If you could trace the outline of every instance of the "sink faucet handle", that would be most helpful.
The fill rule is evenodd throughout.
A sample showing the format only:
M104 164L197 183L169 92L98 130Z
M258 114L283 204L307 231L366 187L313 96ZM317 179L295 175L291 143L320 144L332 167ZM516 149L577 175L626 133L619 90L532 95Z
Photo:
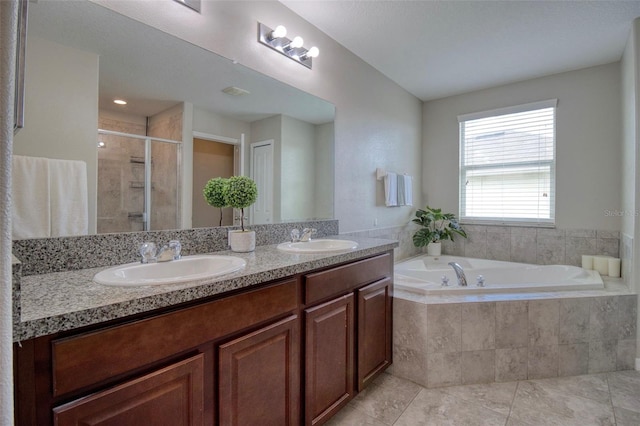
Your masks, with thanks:
M317 229L313 228L304 228L302 232L302 234L300 238L300 241L306 242L311 240L311 236L316 234L317 233Z
M300 232L298 229L294 228L295 229L292 229L290 233L291 241L292 242L299 242L300 240Z
M155 242L144 242L140 247L139 252L142 257L141 262L143 264L156 262L157 256L157 248Z
M179 240L171 240L168 246L169 248L172 252L173 256L173 260L179 260L181 257L181 244Z

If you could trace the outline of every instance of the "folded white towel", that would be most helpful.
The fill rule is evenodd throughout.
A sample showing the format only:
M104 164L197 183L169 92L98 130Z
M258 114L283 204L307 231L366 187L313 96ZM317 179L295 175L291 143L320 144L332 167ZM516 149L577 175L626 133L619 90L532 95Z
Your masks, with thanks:
M87 170L85 161L57 160L51 159L49 163L49 168L51 199L51 237L62 236L86 235L88 231L88 204L87 181Z
M43 158L14 155L12 161L12 220L13 224L12 239L45 238L50 236L50 199L49 176L49 166L48 159Z
M398 206L397 181L397 177L396 173L388 172L384 178L385 196L385 206Z

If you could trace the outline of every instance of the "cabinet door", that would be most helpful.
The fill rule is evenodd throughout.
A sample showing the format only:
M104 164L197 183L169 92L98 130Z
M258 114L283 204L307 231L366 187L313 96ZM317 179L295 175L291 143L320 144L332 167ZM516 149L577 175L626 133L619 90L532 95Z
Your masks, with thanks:
M305 424L312 425L323 423L348 402L354 394L354 298L352 293L344 296L305 310L305 373L306 378L305 389Z
M357 367L358 375L358 391L364 389L374 378L391 364L392 354L392 307L391 280L387 278L357 290L358 304L358 363Z
M219 425L245 425L249 426L262 425L298 425L300 421L299 407L300 403L300 383L299 374L300 368L299 345L299 316L293 315L290 317L224 344L219 347Z
M144 424L180 426L181 425L203 425L203 355L199 354L193 357L142 377L115 387L61 406L54 409L54 421L57 426L77 425L88 426L138 426Z

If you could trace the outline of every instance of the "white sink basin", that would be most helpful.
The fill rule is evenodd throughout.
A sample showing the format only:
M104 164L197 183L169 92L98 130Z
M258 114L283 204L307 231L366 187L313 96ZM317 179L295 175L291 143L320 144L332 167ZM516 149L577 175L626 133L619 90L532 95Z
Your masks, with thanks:
M297 253L321 253L357 249L358 243L350 240L326 239L318 239L305 242L288 242L282 243L277 246L278 249L286 252Z
M94 276L93 281L100 284L115 286L148 286L177 283L213 277L222 275L237 271L245 267L246 263L244 259L233 256L207 255L184 256L183 259L166 262L144 264L138 263L125 264L101 271Z

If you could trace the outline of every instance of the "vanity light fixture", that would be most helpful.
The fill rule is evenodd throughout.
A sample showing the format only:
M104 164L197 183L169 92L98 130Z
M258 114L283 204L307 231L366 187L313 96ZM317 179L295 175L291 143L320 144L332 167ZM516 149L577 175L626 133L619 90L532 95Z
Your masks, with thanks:
M127 101L120 99L114 99L114 101L113 102L118 105L126 105L127 103Z
M258 41L263 44L273 49L312 70L312 59L319 55L319 49L315 46L308 49L303 47L304 41L301 36L297 36L292 39L286 37L287 31L285 27L279 24L274 30L262 23L258 23Z

